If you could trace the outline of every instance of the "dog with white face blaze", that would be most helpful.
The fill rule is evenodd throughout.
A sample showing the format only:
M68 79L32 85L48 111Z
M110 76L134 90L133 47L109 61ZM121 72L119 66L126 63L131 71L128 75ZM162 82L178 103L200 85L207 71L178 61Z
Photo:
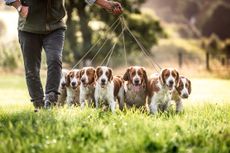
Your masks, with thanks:
M64 69L62 69L62 72L59 86L59 90L58 90L60 94L59 93L58 98L57 105L59 106L63 106L65 103L67 95L66 82L66 77L69 71L70 70Z
M175 89L178 83L179 79L179 74L177 70L172 68L165 68L167 69L162 69L159 75L153 75L153 77L149 79L148 84L148 101L150 113L154 114L155 113L159 110L163 111L167 110L167 109L170 104L170 102L172 95L173 90Z
M88 106L95 106L94 94L95 88L95 69L92 67L83 67L85 68L81 69L80 74L80 78L81 82L80 87L80 102L81 108L84 108L85 104L86 101L88 104Z
M67 105L70 106L74 105L76 106L80 104L79 102L80 88L80 75L79 77L80 70L78 69L74 69L70 71L68 72L70 73L68 73L66 78L67 82L66 81L67 91Z
M137 108L144 107L146 106L147 88L148 79L147 74L145 68L138 66L130 66L126 71L123 77L124 81L125 80L124 84L125 98L125 103L127 108L135 107Z
M191 81L187 78L183 76L181 76L180 75L179 80L177 87L174 90L172 94L172 98L171 100L175 101L176 105L176 112L178 113L182 111L183 110L183 106L182 99L187 99L191 93Z
M123 107L124 99L124 91L123 82L121 77L113 76L113 73L111 68L104 66L100 66L96 68L96 78L95 76L96 81L95 94L94 93L95 99L95 103L97 108L100 106L99 102L102 102L102 106L103 110L107 109L108 105L112 112L116 111L115 110L116 102L118 99L119 107L122 111Z

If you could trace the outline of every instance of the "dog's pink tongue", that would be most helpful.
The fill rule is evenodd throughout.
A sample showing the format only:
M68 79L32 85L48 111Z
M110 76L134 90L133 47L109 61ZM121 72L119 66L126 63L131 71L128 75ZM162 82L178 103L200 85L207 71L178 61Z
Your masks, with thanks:
M134 90L135 92L139 92L140 88L139 86L134 86Z

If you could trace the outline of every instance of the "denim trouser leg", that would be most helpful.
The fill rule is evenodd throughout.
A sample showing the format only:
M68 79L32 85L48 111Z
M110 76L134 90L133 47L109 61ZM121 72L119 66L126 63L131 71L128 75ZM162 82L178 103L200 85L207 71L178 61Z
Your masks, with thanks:
M42 45L41 36L39 35L21 31L19 31L19 40L22 52L24 63L26 79L26 81L30 97L32 102L36 101L40 101L43 99L44 95L40 78L40 73L41 57Z
M59 85L61 76L62 62L62 53L64 41L65 34L65 30L64 29L60 29L50 33L43 38L43 47L45 51L47 60L47 64L48 68L47 74L46 91L45 90L46 95L52 92L57 94L58 92Z
M27 32L19 31L19 41L20 43L23 56L24 64L25 68L26 78L27 85L31 99L32 102L38 102L43 100L44 96L44 94L40 78L41 55L42 47L44 48L46 54L48 69L47 74L46 91L46 95L50 94L48 93L53 93L54 97L57 97L61 74L62 64L62 53L64 41L65 30L63 29L59 29L47 34L35 34Z

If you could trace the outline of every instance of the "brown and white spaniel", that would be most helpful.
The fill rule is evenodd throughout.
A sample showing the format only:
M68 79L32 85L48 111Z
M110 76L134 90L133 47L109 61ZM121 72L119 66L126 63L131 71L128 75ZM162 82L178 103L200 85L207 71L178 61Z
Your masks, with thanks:
M81 82L80 87L80 102L81 108L84 108L86 100L88 102L88 106L92 106L96 105L94 103L94 99L95 83L95 69L92 67L83 67L85 68L81 69L80 74L80 78Z
M149 80L148 87L148 101L149 105L150 113L156 113L158 110L159 109L162 111L167 110L168 107L170 103L171 97L173 91L177 85L179 80L179 74L177 70L172 68L168 68L161 70L161 71L158 75L154 74Z
M119 108L122 109L123 107L124 92L123 81L121 77L117 76L113 76L113 73L111 68L104 66L100 66L96 68L96 83L95 92L94 97L95 95L95 101L96 107L97 107L102 104L103 109L106 109L109 105L109 107L113 113L115 110L116 103L116 99L117 99L119 104Z
M67 93L67 105L69 106L74 105L78 105L81 103L79 103L80 87L80 75L79 77L80 70L78 69L74 69L70 71L69 72L66 77L66 81Z
M180 76L178 85L175 89L172 94L172 100L175 101L176 105L176 112L181 112L183 110L183 106L182 99L184 99L188 98L191 93L191 81L187 78L183 76Z
M127 108L134 107L138 108L146 105L147 87L148 79L145 68L138 66L130 66L126 71L123 77L123 78L125 81L124 85L125 97L125 101Z
M59 91L60 95L59 93L58 98L57 105L59 106L63 106L65 103L67 95L66 86L66 78L69 71L70 70L64 69L62 69L62 71L59 87Z

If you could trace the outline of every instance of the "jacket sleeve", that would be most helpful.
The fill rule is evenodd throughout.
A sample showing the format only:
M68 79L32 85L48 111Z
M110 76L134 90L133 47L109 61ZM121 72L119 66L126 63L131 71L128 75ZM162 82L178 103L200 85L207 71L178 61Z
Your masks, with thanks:
M96 0L85 0L86 3L90 5L93 5L94 4Z
M6 5L10 5L12 3L16 1L17 0L4 0L6 4Z

